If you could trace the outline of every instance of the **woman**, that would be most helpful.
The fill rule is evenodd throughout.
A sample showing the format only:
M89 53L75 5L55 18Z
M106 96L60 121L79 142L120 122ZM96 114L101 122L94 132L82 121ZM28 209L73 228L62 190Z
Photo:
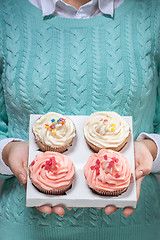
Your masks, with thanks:
M160 63L159 40L160 24L158 12L160 8L160 1L142 0L110 1L53 1L43 2L31 1L35 6L25 0L1 0L0 15L0 53L2 78L1 83L1 120L0 124L1 136L2 160L25 186L28 154L28 128L29 114L34 113L42 114L51 111L55 111L63 114L78 115L88 115L94 111L107 110L115 111L122 115L132 115L134 124L134 139L142 132L157 134L140 135L139 140L135 142L135 153L138 203L135 211L129 207L117 210L113 205L100 210L95 208L65 210L61 207L42 206L37 209L33 208L25 208L25 191L18 180L9 176L1 176L9 179L4 184L0 201L1 213L1 232L5 240L9 238L14 239L78 239L82 238L103 239L138 239L156 237L160 236L159 226L160 220L160 187L154 175L149 174L155 161L154 169L157 168L159 157L157 147L159 141L160 125L160 114L159 110L160 104L158 67ZM43 9L45 17L41 17L41 11L36 6ZM72 19L74 18L88 18L86 19ZM19 139L26 140L22 143Z

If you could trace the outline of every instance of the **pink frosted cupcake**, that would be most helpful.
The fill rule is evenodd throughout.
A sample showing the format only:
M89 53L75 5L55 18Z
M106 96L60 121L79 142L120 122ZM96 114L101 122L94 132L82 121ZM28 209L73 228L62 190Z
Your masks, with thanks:
M132 171L128 161L126 157L122 154L118 152L111 150L110 150L103 149L96 153L90 156L87 162L84 167L84 175L90 188L100 194L105 195L113 196L117 196L121 194L127 190L131 181L133 177Z
M57 195L62 194L67 191L70 187L74 178L75 172L75 168L70 158L60 153L54 152L46 152L36 156L36 157L32 162L29 167L29 176L33 185L40 191L44 193L51 194L55 194Z

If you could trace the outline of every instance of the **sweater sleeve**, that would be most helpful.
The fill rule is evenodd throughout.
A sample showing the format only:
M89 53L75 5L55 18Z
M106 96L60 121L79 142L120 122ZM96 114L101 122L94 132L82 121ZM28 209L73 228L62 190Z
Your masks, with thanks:
M8 120L6 110L4 95L3 88L2 80L3 74L3 64L4 58L3 60L2 41L2 28L1 23L2 25L1 16L0 14L0 140L7 138L8 138ZM4 175L0 174L0 179L4 179L9 178L12 176L10 175Z
M159 78L159 83L157 89L157 98L156 109L154 121L154 133L156 133L160 134L160 62L159 64L158 72ZM160 59L160 56L159 57Z
M154 120L154 133L160 134L160 14L159 16L160 8L160 0L158 0L156 6L156 16L154 17L155 21L155 39L155 55L154 57L156 61L157 71L159 82L158 81L157 92L157 96L156 108Z

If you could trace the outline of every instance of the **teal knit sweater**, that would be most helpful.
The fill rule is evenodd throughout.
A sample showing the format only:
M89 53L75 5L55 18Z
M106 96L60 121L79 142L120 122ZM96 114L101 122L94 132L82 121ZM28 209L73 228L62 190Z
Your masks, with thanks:
M107 15L88 19L68 19L51 16L42 18L41 11L30 4L28 0L0 0L0 128L0 139L8 137L15 137L28 140L28 126L30 113L41 114L53 111L70 115L88 115L95 111L106 110L115 111L121 115L133 115L134 138L143 131L150 133L160 133L160 81L158 75L160 63L160 0L126 0L115 12L114 19ZM54 213L47 215L40 212L35 208L25 208L25 192L22 185L15 177L0 176L7 179L4 184L0 198L0 240L45 240L58 240L62 239L73 240L83 239L136 240L160 239L160 186L154 175L150 174L142 181L141 193L137 208L129 218L124 217L121 209L110 215L105 214L104 209L90 208L74 208L70 211L66 210L64 217L60 217Z

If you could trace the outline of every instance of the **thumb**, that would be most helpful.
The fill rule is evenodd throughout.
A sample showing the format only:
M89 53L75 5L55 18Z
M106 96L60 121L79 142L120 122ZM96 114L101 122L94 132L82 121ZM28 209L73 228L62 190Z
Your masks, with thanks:
M144 177L140 179L139 178L136 182L137 194L137 202L138 202L140 195L141 184Z
M17 177L22 184L25 185L27 181L27 179L26 174L21 172L22 173L19 173Z
M23 161L21 159L17 159L17 160L11 162L15 165L12 166L12 164L10 167L13 173L19 180L23 185L25 185L27 181L27 171L26 167L24 167Z
M140 166L136 169L135 174L136 179L139 179L144 176L144 173L141 166Z
M152 162L148 161L144 161L143 164L141 164L137 167L135 172L136 178L136 179L140 179L140 178L145 176L149 174L151 172L152 166Z

